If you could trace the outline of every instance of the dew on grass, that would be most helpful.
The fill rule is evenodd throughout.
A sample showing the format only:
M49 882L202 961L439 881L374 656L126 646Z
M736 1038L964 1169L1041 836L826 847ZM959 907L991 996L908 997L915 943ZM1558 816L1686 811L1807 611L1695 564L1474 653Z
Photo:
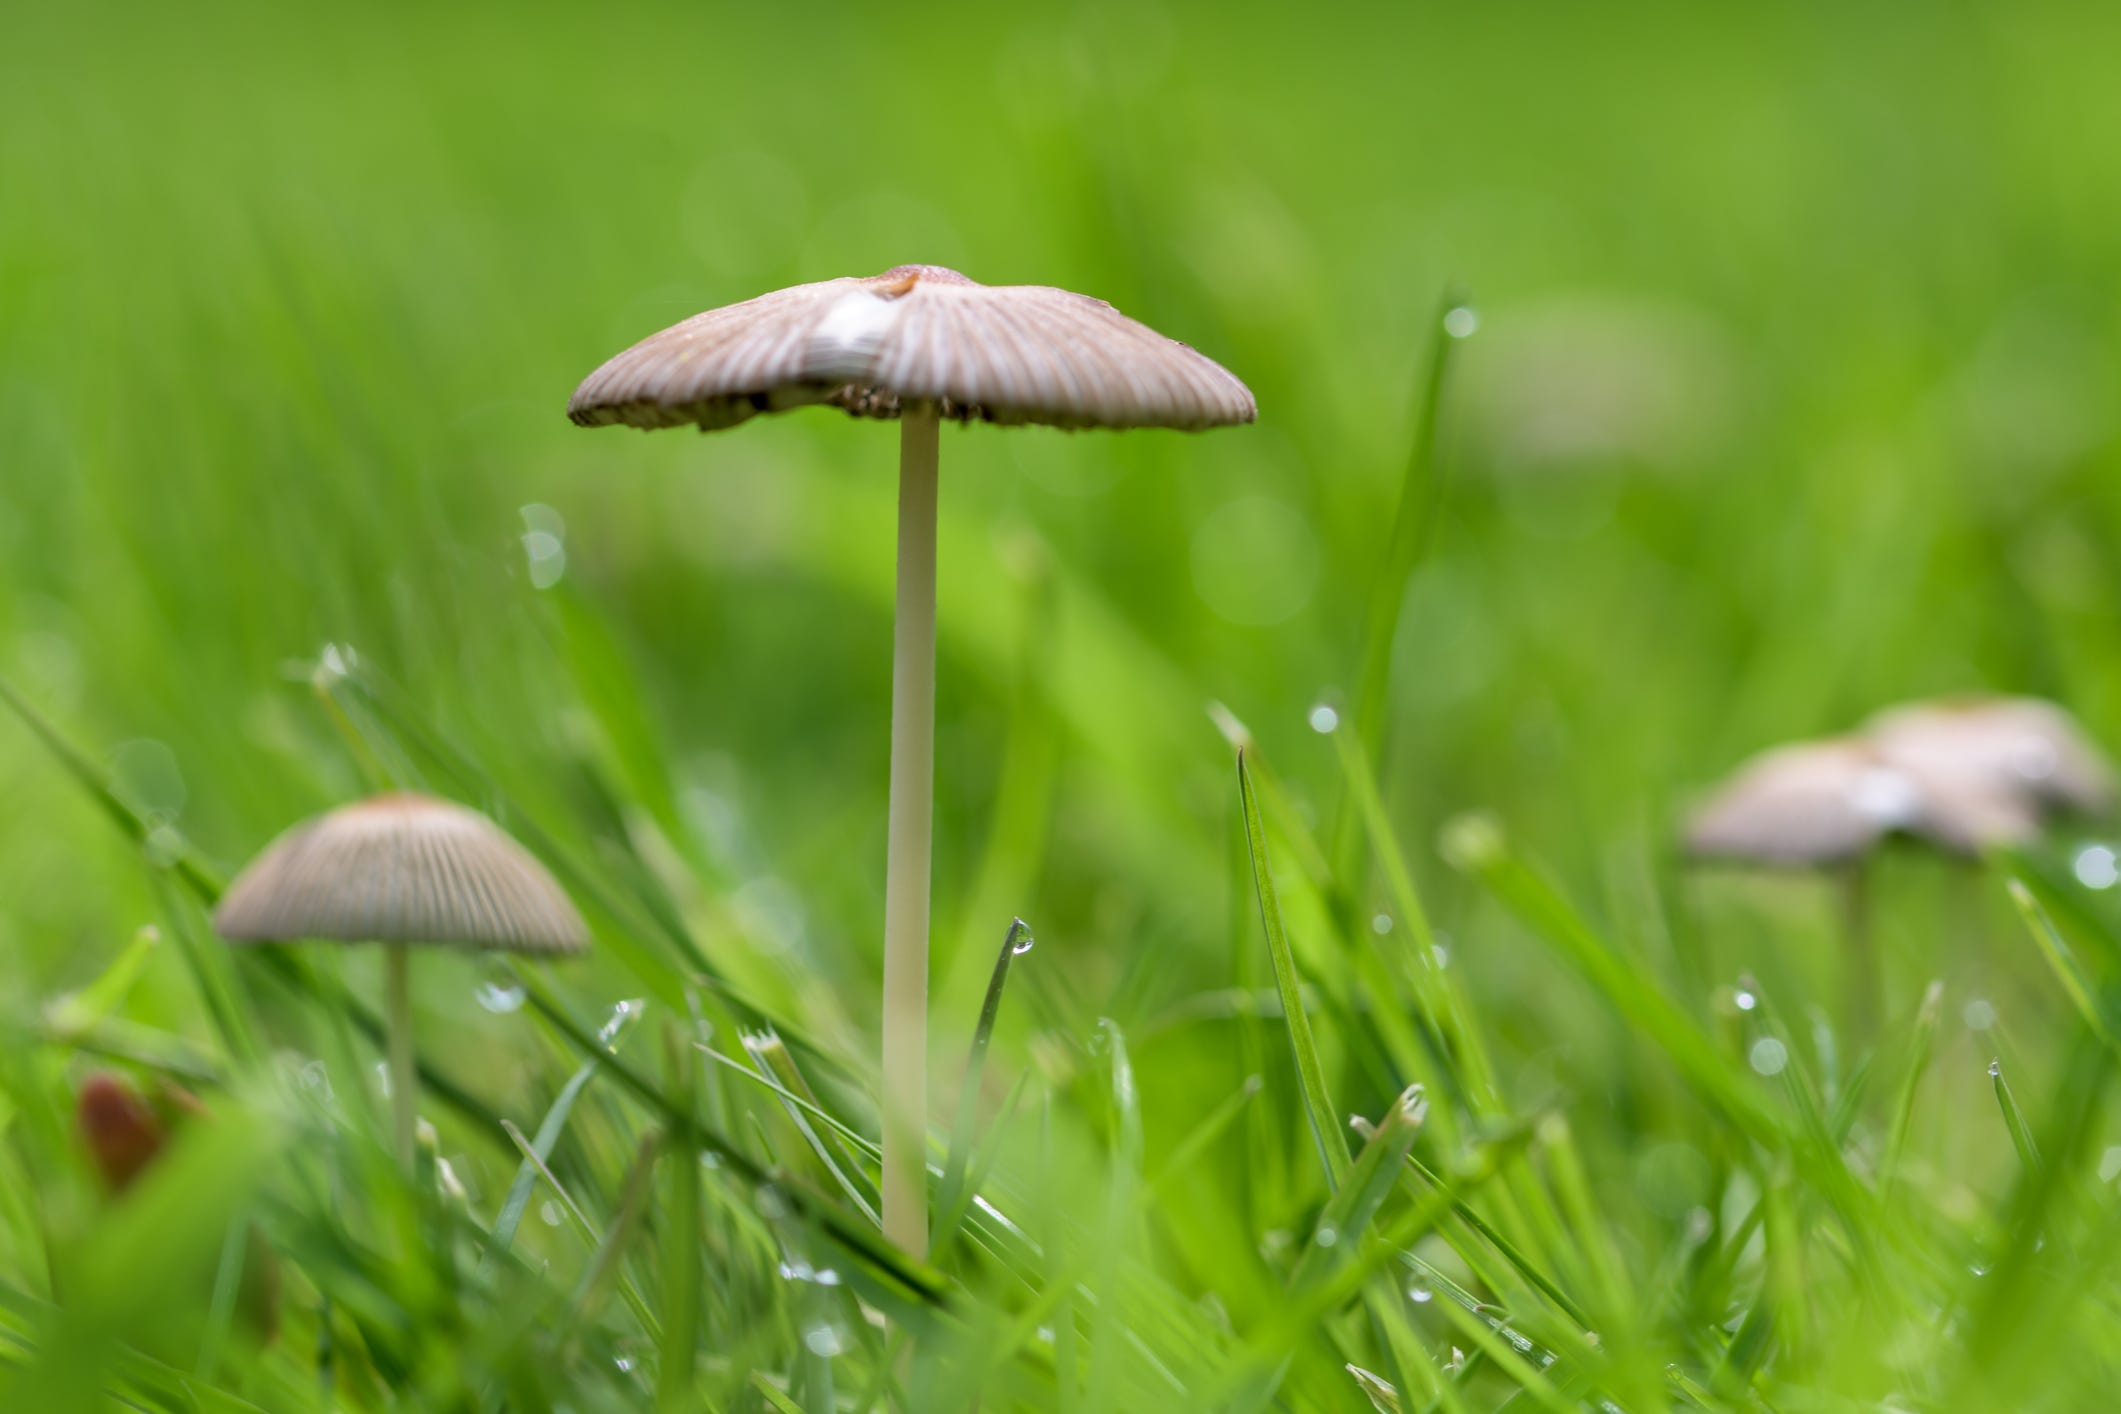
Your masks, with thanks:
M1445 944L1440 942L1432 946L1431 950L1435 965L1440 969L1449 967L1451 957L1449 949Z
M392 1089L388 1063L384 1061L377 1061L373 1068L378 1092L382 1098L389 1099L392 1094Z
M1340 721L1338 710L1327 704L1322 703L1313 707L1308 716L1308 723L1315 732L1322 734L1330 734L1336 730Z
M1973 1031L1984 1032L1994 1027L1998 1016L1993 1005L1985 999L1975 998L1967 1003L1962 1012L1962 1018L1966 1026Z
M1425 1284L1417 1283L1410 1286L1407 1293L1409 1299L1417 1304L1425 1304L1433 1300L1433 1291Z
M1970 1274L1976 1277L1986 1276L1991 1269L1989 1263L1977 1260L1970 1264Z
M475 1000L482 1009L490 1013L499 1014L513 1013L521 1008L526 998L526 991L520 984L484 981L475 990Z
M1757 997L1750 990L1740 989L1733 994L1733 1005L1740 1011L1749 1012L1755 1009L1759 1003Z
M539 1208L539 1218L549 1227L558 1227L562 1220L562 1212L556 1203L550 1200L545 1200Z
M633 1021L645 1011L645 999L631 998L618 1001L606 1022L597 1033L598 1042L610 1049Z
M847 1347L845 1336L837 1327L826 1323L805 1329L803 1336L805 1347L813 1354L823 1358L832 1358L844 1353Z
M2072 865L2074 875L2081 884L2090 889L2103 890L2111 888L2121 881L2121 860L2114 849L2105 845L2092 845L2084 848L2075 855Z
M1480 323L1478 312L1470 306L1458 305L1445 312L1442 321L1444 332L1451 338L1460 340L1468 338L1478 331Z
M550 588L564 577L567 559L564 545L557 536L542 530L532 530L519 537L526 556L528 576L533 587L541 590Z
M332 1089L327 1069L321 1060L313 1059L303 1064L298 1073L299 1082L303 1088L317 1093L328 1101L332 1096Z
M1388 912L1378 912L1371 919L1372 932L1380 936L1389 934L1394 926L1394 920Z
M2103 1151L2098 1167L2098 1175L2101 1182L2112 1183L2121 1173L2121 1146L2110 1146Z
M1788 1060L1787 1048L1781 1041L1772 1037L1763 1037L1754 1043L1749 1052L1748 1058L1751 1069L1764 1076L1773 1076L1782 1072Z
M2000 1059L1992 1059L1987 1069L1988 1075L1992 1078L2000 1078L2002 1073Z
M1337 1245L1339 1235L1337 1229L1331 1225L1322 1225L1317 1231L1315 1238L1316 1245L1321 1248L1329 1249Z
M1013 955L1021 956L1031 951L1035 944L1035 939L1029 927L1020 918L1015 920L1013 930L1016 935L1016 940L1011 949Z
M635 1368L635 1360L630 1356L623 1355L616 1357L614 1363L616 1368L622 1373L631 1373Z

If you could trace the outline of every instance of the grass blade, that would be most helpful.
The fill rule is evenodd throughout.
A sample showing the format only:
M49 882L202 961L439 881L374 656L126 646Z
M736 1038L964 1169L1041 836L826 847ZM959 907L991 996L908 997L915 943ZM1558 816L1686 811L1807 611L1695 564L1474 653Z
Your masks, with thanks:
M1021 918L1014 918L1005 933L980 1010L963 1078L937 1208L938 1213L948 1215L960 1210L968 1164L974 1143L980 1083L1003 992L1014 959L1033 947L1031 931ZM956 1227L938 1230L931 1244L931 1261L945 1251Z
M1302 999L1302 982L1282 918L1268 854L1268 848L1255 785L1245 750L1237 754L1237 774L1255 893L1282 1004L1282 1020L1290 1042L1309 1124L1330 1189L1340 1188L1351 1165Z

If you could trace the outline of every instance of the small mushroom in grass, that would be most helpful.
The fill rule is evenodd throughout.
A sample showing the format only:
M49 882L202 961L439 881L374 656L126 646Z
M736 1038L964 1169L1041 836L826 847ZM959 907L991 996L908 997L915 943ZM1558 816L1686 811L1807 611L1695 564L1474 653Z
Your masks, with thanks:
M697 315L615 356L583 381L568 405L569 418L581 425L728 428L759 414L813 405L900 422L900 471L884 949L883 1056L883 1225L886 1235L910 1253L926 1251L925 1136L926 1014L932 779L938 428L942 420L1084 428L1163 427L1190 430L1254 421L1256 404L1243 383L1213 361L1086 296L1048 287L982 285L946 268L907 264L875 276L810 283Z
M186 1123L211 1117L195 1095L165 1082L150 1101L125 1080L108 1072L95 1072L83 1081L77 1096L75 1124L93 1164L112 1197L121 1198L159 1158L175 1131ZM277 1259L255 1227L247 1235L244 1271L238 1287L236 1308L257 1339L270 1344L277 1332L280 1277Z
M301 824L279 837L245 869L224 895L213 919L218 933L231 942L291 942L308 939L386 944L388 1053L395 1150L409 1172L417 1139L416 1072L409 985L410 957L414 946L448 944L544 955L577 953L589 943L587 927L559 885L536 859L483 815L447 801L402 792L363 799Z
M2114 772L2071 716L2056 704L2033 698L1970 696L1907 704L1878 714L1866 726L1865 735L1884 761L1939 790L2014 796L2036 812L2068 811L2097 815L2111 809L2115 795Z
M1864 897L1866 859L1887 837L1901 833L1962 857L2032 839L2056 810L2103 811L2115 797L2112 771L2067 713L2053 704L2030 698L1970 697L1909 704L1881 712L1855 736L1796 743L1766 751L1746 762L1693 813L1685 832L1686 849L1698 859L1768 866L1836 868L1842 881L1861 1004L1875 987Z

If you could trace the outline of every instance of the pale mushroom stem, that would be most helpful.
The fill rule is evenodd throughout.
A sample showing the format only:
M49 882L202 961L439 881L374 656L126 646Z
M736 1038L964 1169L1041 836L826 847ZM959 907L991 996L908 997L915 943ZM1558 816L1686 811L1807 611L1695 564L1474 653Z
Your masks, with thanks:
M892 697L882 1031L882 1213L884 1236L909 1253L924 1256L927 1245L926 1165L926 1035L933 773L936 537L939 419L933 405L909 405L902 414Z
M417 1108L417 1075L413 1042L410 991L411 947L402 943L386 944L386 1017L389 1089L392 1109L394 1150L402 1168L410 1175L415 1163Z

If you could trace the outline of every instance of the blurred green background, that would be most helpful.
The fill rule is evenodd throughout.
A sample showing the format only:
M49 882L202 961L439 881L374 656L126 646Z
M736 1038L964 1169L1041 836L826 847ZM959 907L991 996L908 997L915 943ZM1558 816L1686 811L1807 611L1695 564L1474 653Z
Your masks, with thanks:
M1230 751L1205 709L1219 701L1248 726L1301 814L1330 823L1340 776L1307 713L1349 695L1439 298L1461 289L1479 315L1445 399L1446 516L1407 595L1392 687L1386 798L1523 1096L1561 1082L1593 1100L1623 1037L1434 859L1436 829L1458 811L1489 808L1602 919L1705 990L1747 968L1780 978L1792 1005L1832 989L1827 897L1801 884L1679 886L1665 866L1674 811L1746 752L1918 695L1983 687L2055 696L2111 741L2121 720L2121 84L2121 9L2093 4L1044 6L17 6L0 49L0 669L209 854L232 868L288 823L367 788L308 684L326 644L346 645L561 840L597 859L623 834L664 874L719 965L856 1057L871 1048L881 909L895 439L888 428L812 411L706 437L574 429L561 413L571 386L607 355L682 316L783 285L919 261L1092 293L1227 364L1258 393L1260 425L1201 436L947 429L943 454L935 1024L955 1047L1011 913L1036 928L1030 1023L1143 1025L1232 979L1232 936L1253 937L1233 853ZM24 999L78 986L156 911L141 870L22 731L0 728L0 986ZM1912 857L1888 863L1884 917L1897 1010L1942 974L1962 1063L1997 1046L1957 1020L1978 992L2028 1041L2054 1007L1989 889ZM507 1104L536 1088L490 1058L518 1044L508 1018L474 1008L475 962L425 970L437 1035ZM1151 1119L1187 1111L1226 1039L1141 1056ZM181 1028L196 1006L167 958L138 1015ZM629 992L609 954L565 975L594 1008Z

